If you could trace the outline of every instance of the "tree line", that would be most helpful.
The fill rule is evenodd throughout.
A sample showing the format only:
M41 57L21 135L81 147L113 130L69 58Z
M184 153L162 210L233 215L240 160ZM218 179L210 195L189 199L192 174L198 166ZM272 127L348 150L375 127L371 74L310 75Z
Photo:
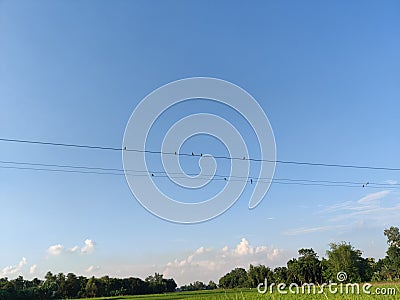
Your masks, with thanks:
M165 279L162 274L157 273L153 276L149 276L144 280L132 277L128 278L112 278L108 276L104 276L100 278L93 277L87 278L83 276L78 276L70 272L66 276L62 273L55 275L48 271L43 281L36 278L30 281L25 279L21 276L13 280L9 280L5 278L0 279L0 300L22 300L35 299L39 300L79 298L90 297L101 297L131 295L156 294L176 291L177 286L174 279Z
M391 281L400 280L400 233L398 227L391 227L384 230L384 234L387 238L388 248L385 257L376 261L372 258L364 258L361 251L355 248L349 243L343 242L330 244L330 248L326 253L327 258L320 259L315 251L311 248L305 248L298 250L299 257L289 260L285 266L272 269L264 265L250 266L248 270L241 268L236 268L223 276L219 280L218 285L211 280L208 284L198 281L182 286L178 289L174 279L167 279L161 274L157 273L143 280L139 278L112 278L106 275L100 278L92 277L88 278L70 273L66 275L60 273L56 275L48 272L43 280L36 278L32 280L26 280L21 276L12 280L5 278L0 278L0 300L19 300L36 299L41 300L116 296L166 293L178 290L189 291L222 288L252 288L265 281L278 283L295 284L312 283L319 284L337 281L337 273L346 272L348 282Z
M320 259L315 251L311 248L298 250L299 257L289 260L286 266L272 269L263 265L253 266L252 264L247 271L242 268L236 268L219 279L219 288L256 287L266 279L270 283L284 283L288 285L292 283L300 285L304 283L310 283L319 284L333 282L338 282L337 274L340 272L345 272L347 276L347 281L351 283L377 281L391 281L400 280L400 233L398 227L391 227L383 231L389 246L385 257L376 261L372 258L364 258L361 251L355 248L349 243L344 242L338 243L331 243L330 248L327 252L327 258Z

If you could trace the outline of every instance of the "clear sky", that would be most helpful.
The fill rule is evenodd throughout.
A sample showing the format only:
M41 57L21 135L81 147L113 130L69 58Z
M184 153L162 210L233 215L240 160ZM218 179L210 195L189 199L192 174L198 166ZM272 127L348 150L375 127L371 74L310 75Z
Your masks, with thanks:
M398 1L253 1L247 4L237 1L4 1L0 2L0 138L21 139L116 147L121 147L125 127L134 108L151 91L171 81L194 76L210 76L233 82L251 93L264 110L274 130L278 159L329 163L400 167L400 58L400 5ZM27 278L42 277L48 271L89 275L133 276L144 277L158 271L182 284L197 280L216 280L235 266L248 267L249 263L261 263L273 267L282 265L302 247L312 247L323 257L330 242L349 241L367 257L383 258L387 247L383 233L384 228L400 225L400 193L395 184L400 182L400 172L277 164L275 178L339 181L370 182L393 185L374 188L272 184L267 196L255 210L248 210L250 185L234 206L222 215L210 221L192 225L175 224L156 217L143 208L134 198L123 176L52 172L3 168L13 166L6 161L113 168L122 169L121 153L117 151L91 150L0 142L0 225L1 229L0 276L13 278L21 274ZM228 110L207 104L198 107L193 103L165 114L159 128L186 113L218 111L222 117L231 118L246 132L238 117ZM183 148L186 152L210 152L216 155L226 155L226 150L217 142L202 136L188 141ZM197 160L184 161L185 171L198 171ZM258 153L250 135L249 152Z

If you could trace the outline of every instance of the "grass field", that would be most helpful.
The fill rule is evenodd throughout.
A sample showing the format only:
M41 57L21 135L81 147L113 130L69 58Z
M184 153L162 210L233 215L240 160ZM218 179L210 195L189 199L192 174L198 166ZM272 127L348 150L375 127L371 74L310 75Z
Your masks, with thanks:
M177 300L181 299L202 300L208 299L212 300L227 299L225 300L260 299L288 300L297 299L334 299L332 300L341 299L346 299L350 300L361 299L393 299L400 299L400 284L374 284L370 289L371 294L365 294L360 291L360 294L342 293L331 294L327 288L323 294L307 294L306 290L304 294L279 294L276 290L271 294L267 293L263 294L259 294L256 289L249 289L225 290L219 289L211 291L180 292L154 295L129 296L105 298L88 298L84 300L95 299L99 300L104 299L122 300L127 299L139 299L143 300L156 299L161 300L166 299ZM381 292L392 293L392 295L388 295L376 294Z

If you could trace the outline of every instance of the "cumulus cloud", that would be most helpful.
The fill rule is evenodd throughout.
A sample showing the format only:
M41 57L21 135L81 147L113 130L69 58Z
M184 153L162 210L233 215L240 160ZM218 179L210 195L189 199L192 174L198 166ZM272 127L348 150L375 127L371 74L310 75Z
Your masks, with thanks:
M35 264L31 266L29 270L29 274L35 274L37 267L37 265Z
M82 247L81 252L82 253L91 254L94 250L95 244L92 240L88 239L87 240L86 238L84 247Z
M166 277L170 276L177 280L178 284L184 284L198 280L203 281L207 281L211 279L216 280L222 275L236 267L248 268L250 264L256 265L261 264L273 267L283 264L287 260L284 256L284 251L275 247L263 245L257 246L252 246L246 238L242 238L240 242L232 248L225 246L220 249L216 249L201 247L196 250L185 258L177 259L166 264L163 273Z
M60 244L55 244L57 245L53 245L48 248L47 251L50 255L52 255L56 256L62 254L63 250L64 250L64 246Z
M65 249L65 246L61 244L58 244L50 246L47 250L48 253L53 256L56 256L67 253L71 253L92 254L94 251L95 247L95 243L94 241L90 239L85 239L84 244L81 249L79 246L75 246L71 248Z
M27 263L27 259L24 257L22 257L22 258L18 264L13 266L8 266L2 269L2 276L7 276L20 273L23 268Z
M235 254L240 256L243 255L247 255L252 254L254 253L254 249L245 238L242 238L241 241L236 247L233 252Z

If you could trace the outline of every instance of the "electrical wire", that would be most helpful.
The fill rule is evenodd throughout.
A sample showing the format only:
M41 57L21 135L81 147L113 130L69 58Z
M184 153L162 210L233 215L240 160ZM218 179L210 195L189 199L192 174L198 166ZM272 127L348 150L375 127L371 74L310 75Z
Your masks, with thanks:
M149 176L158 178L179 179L187 179L187 176L197 176L189 179L194 180L202 180L207 179L210 181L222 181L245 182L252 184L261 183L269 183L287 185L317 186L330 187L351 187L384 188L395 189L399 188L399 184L386 184L370 182L366 183L347 181L336 181L320 180L300 179L278 178L269 179L271 178L243 177L236 178L232 176L216 175L201 175L193 174L173 173L181 176L171 176L171 173L164 172L160 171L156 172L146 171L134 171L137 173L124 173L122 169L104 168L81 166L46 164L20 162L0 161L0 163L17 164L17 166L0 166L0 168L5 169L40 171L70 173L88 174L107 175L122 176L145 177ZM118 172L103 171L105 170L113 170ZM47 168L33 166L48 166ZM48 167L58 167L58 169L50 168ZM75 169L70 170L64 168L73 168ZM20 166L22 165L28 165L28 167Z
M90 145L59 143L43 141L24 140L18 139L14 139L0 138L0 141L5 142L32 144L52 146L79 148L100 150L123 151L132 152L153 154L172 155L184 156L197 157L212 157L215 159L240 160L245 160L257 162L268 163L276 163L283 164L300 165L309 166L328 167L345 168L362 169L377 170L396 171L400 171L400 168L377 166L368 166L348 164L333 164L329 163L309 162L304 161L284 160L272 160L244 157L238 158L240 157L220 156L206 155L191 153L169 152L146 150L109 147Z

